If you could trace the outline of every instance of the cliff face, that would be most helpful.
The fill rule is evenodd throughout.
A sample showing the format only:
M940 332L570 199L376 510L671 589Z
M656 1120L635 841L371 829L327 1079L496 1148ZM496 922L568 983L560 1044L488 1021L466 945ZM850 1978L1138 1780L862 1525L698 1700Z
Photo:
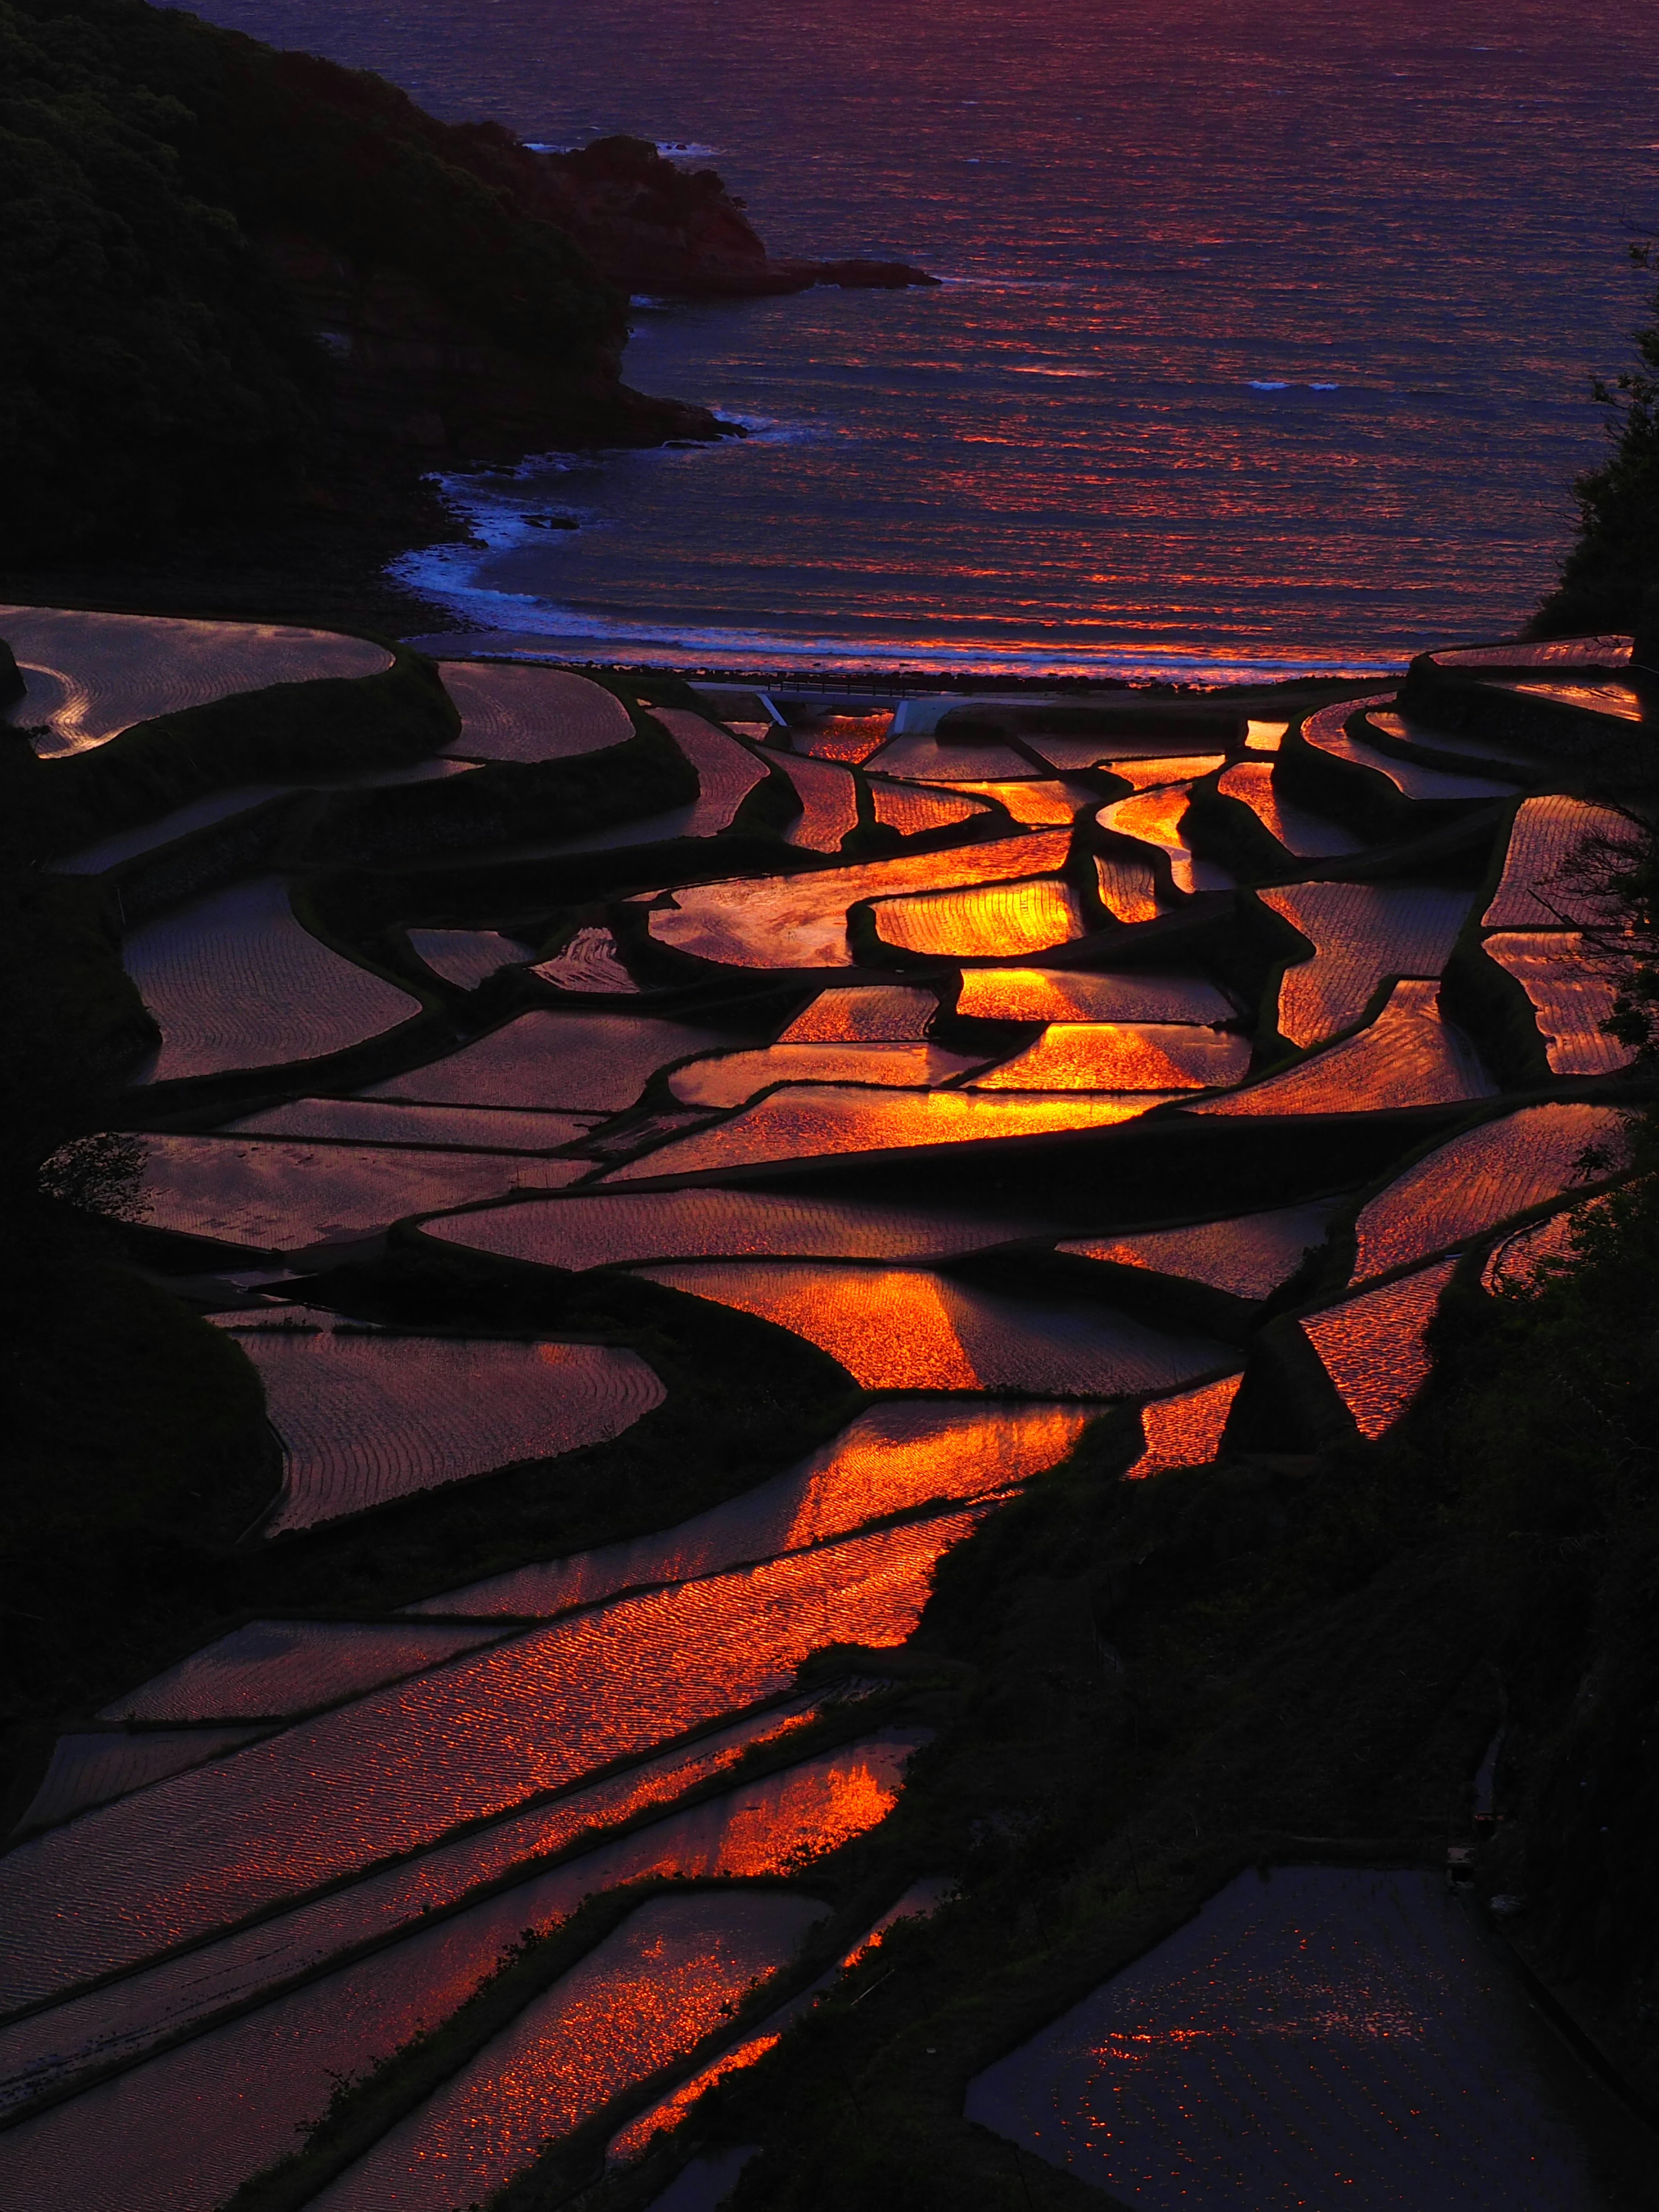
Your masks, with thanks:
M240 521L306 505L399 504L420 467L558 447L721 434L708 410L642 398L621 383L626 301L566 232L525 204L476 142L425 115L390 84L128 0L0 0L0 166L9 210L0 235L0 562L10 564L145 541L173 523Z

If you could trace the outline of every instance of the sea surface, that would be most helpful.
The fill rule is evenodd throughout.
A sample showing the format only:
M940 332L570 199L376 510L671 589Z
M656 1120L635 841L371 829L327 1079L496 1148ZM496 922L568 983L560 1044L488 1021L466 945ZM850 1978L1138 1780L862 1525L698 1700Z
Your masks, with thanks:
M384 73L446 118L497 118L532 143L562 146L626 130L718 167L774 252L903 257L945 278L939 289L711 303L639 302L625 370L636 386L705 401L751 432L716 448L556 458L456 485L484 544L408 562L407 575L454 609L458 627L550 636L574 658L1165 674L1205 681L1254 671L1387 664L1430 643L1509 634L1550 586L1572 525L1571 480L1601 449L1589 379L1623 365L1644 295L1624 255L1632 231L1659 221L1659 45L1645 8L1615 0L916 0L878 9L856 0L210 0L212 20ZM577 532L528 522L551 512L580 517Z

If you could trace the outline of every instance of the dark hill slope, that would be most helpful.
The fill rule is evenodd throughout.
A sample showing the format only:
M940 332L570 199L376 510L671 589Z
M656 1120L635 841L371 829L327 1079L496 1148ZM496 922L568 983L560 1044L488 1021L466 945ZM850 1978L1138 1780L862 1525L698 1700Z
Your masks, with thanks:
M620 381L625 301L571 239L514 197L511 161L490 135L441 125L382 81L125 0L0 0L0 459L3 505L0 557L12 562L131 540L167 524L362 499L364 483L408 481L418 465L588 441L653 443L668 435L717 435L708 412L631 393Z

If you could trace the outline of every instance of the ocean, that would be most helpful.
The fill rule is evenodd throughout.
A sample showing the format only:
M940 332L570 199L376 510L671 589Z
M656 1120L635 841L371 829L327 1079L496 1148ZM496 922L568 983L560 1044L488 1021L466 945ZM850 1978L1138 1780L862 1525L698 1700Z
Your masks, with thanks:
M1659 60L1644 9L1617 0L918 0L878 11L864 0L212 0L212 20L383 73L447 119L496 118L532 143L565 146L625 130L719 168L773 252L904 258L945 279L938 289L636 305L625 374L636 386L707 402L750 432L714 448L556 457L450 484L483 543L411 556L400 571L469 630L549 639L568 657L708 665L1152 674L1194 681L1391 665L1429 644L1511 634L1551 584L1572 526L1571 479L1597 459L1604 434L1588 380L1624 365L1645 295L1623 249L1659 212ZM550 506L581 520L575 532L533 526Z

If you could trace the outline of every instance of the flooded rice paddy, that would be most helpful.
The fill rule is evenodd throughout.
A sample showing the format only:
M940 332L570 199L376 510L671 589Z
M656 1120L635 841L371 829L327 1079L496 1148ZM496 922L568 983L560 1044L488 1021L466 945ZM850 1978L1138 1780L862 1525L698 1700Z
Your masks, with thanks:
M1043 730L1024 708L965 733L945 700L775 725L635 703L568 670L446 663L463 731L439 759L355 779L362 786L620 750L649 714L697 775L695 802L527 848L398 854L396 876L335 864L326 922L307 876L247 875L215 828L286 784L252 784L88 844L78 873L193 838L178 902L124 930L125 962L163 1041L125 1096L148 1258L251 1364L273 1430L268 1510L243 1540L271 1559L441 1527L379 1613L230 1610L191 1650L158 1650L41 1753L33 1794L0 1866L1 2197L80 2212L210 2212L302 2139L346 2075L452 2022L514 1945L638 1882L595 1936L311 2197L341 2212L437 2212L492 2191L579 2126L626 2168L721 2074L765 2057L893 1915L932 1907L952 1870L914 1864L828 1947L814 1867L888 1821L926 1732L881 1668L921 1622L942 1558L1084 1448L1096 1480L1154 1480L1221 1460L1258 1327L1285 1315L1329 1378L1328 1424L1382 1437L1433 1376L1433 1319L1456 1266L1501 1294L1571 1251L1574 1189L1622 1170L1627 1054L1608 1037L1597 856L1630 827L1542 754L1342 700L1298 725ZM1519 2202L1578 2211L1573 2157L1493 2012L1489 1971L1419 1875L1302 1869L1245 1881L969 2089L969 2117L1137 2203L1293 2203L1340 2172L1344 2202L1479 2203L1477 2169ZM382 649L319 634L45 614L0 619L33 669L25 719L52 722L46 755L97 744L147 714L264 683L382 672ZM1627 731L1617 651L1508 647L1493 667L1567 672L1554 698ZM661 1470L741 1382L773 1411L670 1496ZM715 2204L747 2151L683 2166L665 2202ZM804 1431L789 1425L806 1372L830 1395Z
M1335 2203L1378 2212L1411 2206L1477 2212L1522 2203L1540 2212L1589 2212L1601 2202L1565 2115L1556 2106L1501 1965L1437 1875L1410 1869L1371 1872L1299 1865L1241 1875L1192 1921L969 2086L966 2115L1123 2203L1208 2212L1282 2212Z

